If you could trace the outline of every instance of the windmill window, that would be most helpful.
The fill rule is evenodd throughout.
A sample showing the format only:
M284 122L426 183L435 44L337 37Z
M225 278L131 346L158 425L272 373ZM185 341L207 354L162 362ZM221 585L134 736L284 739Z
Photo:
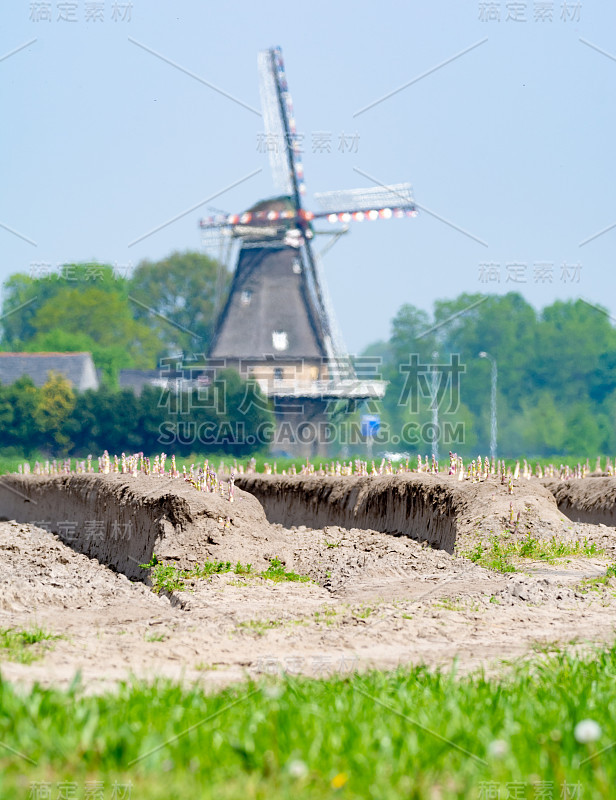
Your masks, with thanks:
M245 306L250 304L252 296L252 291L250 290L245 290L241 292L241 303Z
M275 368L274 369L274 380L279 381L283 380L283 369L279 367Z
M272 342L274 349L278 351L282 351L287 350L289 345L288 340L288 335L286 331L272 331Z

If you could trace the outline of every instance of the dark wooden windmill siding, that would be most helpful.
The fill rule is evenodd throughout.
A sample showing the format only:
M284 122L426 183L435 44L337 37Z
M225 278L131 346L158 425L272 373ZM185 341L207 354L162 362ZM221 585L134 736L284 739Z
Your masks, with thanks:
M309 296L305 276L301 268L299 254L295 248L282 245L278 247L242 247L227 303L220 316L209 354L210 358L225 359L230 367L241 361L244 367L251 361L258 365L274 355L276 363L302 361L320 365L325 362L326 352L316 312Z

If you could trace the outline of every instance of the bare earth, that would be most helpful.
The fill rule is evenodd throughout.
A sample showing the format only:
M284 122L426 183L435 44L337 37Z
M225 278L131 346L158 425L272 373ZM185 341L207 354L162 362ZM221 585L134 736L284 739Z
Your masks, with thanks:
M372 668L389 669L410 663L449 667L456 661L463 672L483 665L489 673L503 669L503 663L534 652L574 643L585 646L614 641L616 580L607 585L582 585L583 580L604 575L607 565L616 561L616 530L601 524L573 523L555 512L554 520L535 536L588 539L606 551L595 558L563 558L553 565L523 561L519 572L505 575L480 568L467 559L434 550L411 539L367 530L284 528L277 524L255 534L249 543L241 533L224 532L211 553L214 558L251 563L260 570L271 556L282 558L288 570L312 577L313 583L276 582L229 573L198 581L170 597L161 596L62 543L56 536L27 523L0 522L0 628L28 629L36 625L62 637L44 648L43 657L30 665L8 662L0 649L2 678L28 686L34 683L67 687L79 672L87 691L100 692L132 677L150 680L163 677L198 682L207 688L284 671L318 677ZM462 552L474 544L470 536L457 544Z

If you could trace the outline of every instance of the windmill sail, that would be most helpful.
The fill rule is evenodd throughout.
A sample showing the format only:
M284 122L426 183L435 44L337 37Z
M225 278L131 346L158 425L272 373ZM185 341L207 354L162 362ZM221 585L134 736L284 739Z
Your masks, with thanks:
M311 305L314 310L319 337L327 358L333 363L342 359L348 361L344 354L337 352L333 334L330 313L327 307L323 282L309 241L312 235L306 215L301 206L301 196L304 191L303 170L291 96L288 87L281 49L274 48L259 53L258 61L262 107L268 149L273 176L277 187L291 198L294 204L305 286L309 292Z
M415 210L415 205L412 193L412 186L408 183L401 183L388 186L377 186L364 189L341 190L319 193L315 193L315 200L322 210L321 214L314 216L324 216L343 212L374 211L379 212L389 209L402 209Z
M330 373L335 380L353 379L355 375L353 365L338 325L334 309L328 289L320 256L314 254L314 250L309 243L312 254L314 268L320 293L324 316L327 322L326 331L327 341L330 348L328 356L331 363Z
M299 142L295 123L292 100L288 88L281 49L275 48L258 53L259 86L264 124L265 143L276 188L283 194L293 198L297 207L300 208L300 195L304 193L303 169Z

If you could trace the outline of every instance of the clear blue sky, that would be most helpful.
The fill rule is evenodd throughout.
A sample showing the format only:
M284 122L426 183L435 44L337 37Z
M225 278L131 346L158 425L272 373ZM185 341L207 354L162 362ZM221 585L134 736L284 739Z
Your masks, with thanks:
M261 120L256 114L131 42L136 41L246 104L259 109L256 51L281 44L304 150L308 208L316 191L372 185L355 168L383 183L411 181L417 202L429 210L414 219L359 223L324 257L328 284L343 335L352 353L388 334L391 318L405 301L430 311L433 301L466 292L519 290L538 308L560 298L581 297L604 304L616 318L616 227L586 244L580 243L616 222L616 183L614 179L614 91L616 84L616 5L603 3L366 2L221 2L132 0L131 19L113 21L113 0L103 2L103 22L85 21L91 2L50 2L52 21L31 21L46 5L15 0L1 8L0 57L35 39L24 49L0 61L2 116L0 223L36 243L36 247L0 227L0 280L17 271L30 272L32 264L92 260L125 266L201 245L197 219L208 213L205 205L130 247L131 242L260 168L262 172L212 200L210 205L235 213L274 193L266 155L257 151ZM331 133L331 153L313 152L313 133ZM500 265L500 282L481 283L481 264ZM507 282L507 264L527 265L523 283ZM413 80L411 85L356 117L355 112ZM356 152L339 152L339 136L356 137ZM538 281L535 265L552 265L552 283ZM58 16L73 5L77 22L59 21ZM472 46L477 46L419 80L415 79ZM563 280L562 264L582 266ZM536 14L550 14L553 20L537 21ZM481 20L500 10L500 20ZM518 13L527 21L506 19Z

